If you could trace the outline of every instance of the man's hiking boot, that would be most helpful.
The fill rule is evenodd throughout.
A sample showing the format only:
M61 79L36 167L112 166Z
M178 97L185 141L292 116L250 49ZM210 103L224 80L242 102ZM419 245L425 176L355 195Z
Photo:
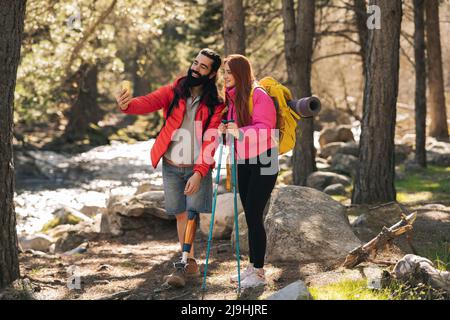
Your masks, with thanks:
M194 258L188 258L187 264L185 265L180 262L176 262L174 265L176 269L171 275L165 277L164 280L170 285L174 287L180 288L184 287L186 283L186 279L194 278L200 276L199 268Z
M195 259L191 258L188 258L187 263L187 265L185 269L185 276L188 278L195 278L200 276L200 272L199 267Z

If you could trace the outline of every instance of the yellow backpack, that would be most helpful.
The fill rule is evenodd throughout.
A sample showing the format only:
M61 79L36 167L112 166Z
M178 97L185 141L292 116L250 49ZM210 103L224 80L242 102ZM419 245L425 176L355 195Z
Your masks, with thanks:
M253 108L253 94L255 89L259 87L266 91L273 100L277 110L277 124L276 128L279 129L279 137L278 146L280 155L286 153L294 148L296 141L296 133L297 121L299 120L300 116L287 105L287 102L293 99L290 90L271 77L265 77L253 86L250 96L249 103L249 108L250 114L252 114Z

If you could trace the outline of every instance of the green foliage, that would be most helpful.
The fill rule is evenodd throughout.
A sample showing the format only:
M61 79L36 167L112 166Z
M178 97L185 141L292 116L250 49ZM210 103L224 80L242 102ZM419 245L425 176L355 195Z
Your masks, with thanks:
M405 179L395 182L397 193L397 200L400 202L409 202L429 200L439 200L450 199L450 195L447 190L450 190L450 168L433 166L429 166L425 169L417 172L408 173Z
M450 243L446 241L441 242L436 244L435 247L419 250L419 255L420 255L429 259L433 262L438 270L445 271L450 271Z
M314 300L389 300L389 290L375 290L367 288L367 280L361 279L363 280L347 280L332 284L323 286L308 288Z
M18 72L15 100L15 121L28 126L38 123L46 123L52 115L59 112L65 104L71 104L76 97L69 89L71 77L83 63L97 64L100 70L98 87L102 102L112 102L120 81L126 78L134 78L128 67L136 62L137 66L136 74L151 83L147 88L147 92L173 79L174 74L179 71L178 44L183 42L182 25L184 18L180 0L168 2L158 0L149 2L133 0L101 0L95 1L81 0L74 2L70 0L50 1L44 4L40 1L30 0L27 4L27 11L21 61ZM80 20L73 19L79 15ZM142 47L146 50L136 50ZM110 10L112 3L114 7Z
M393 280L384 290L389 293L389 300L441 300L449 298L448 294L442 290L436 289L424 283L417 283L401 282Z

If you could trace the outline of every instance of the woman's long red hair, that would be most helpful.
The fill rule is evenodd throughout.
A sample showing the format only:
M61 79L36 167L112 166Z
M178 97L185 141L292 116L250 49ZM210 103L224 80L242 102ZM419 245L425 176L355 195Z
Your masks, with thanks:
M245 56L237 54L231 54L224 61L224 65L227 64L235 80L235 85L236 91L234 103L237 115L237 123L239 127L245 126L250 124L251 117L248 104L252 88L253 83L255 79L253 73L250 61ZM229 97L226 95L226 102L228 102Z

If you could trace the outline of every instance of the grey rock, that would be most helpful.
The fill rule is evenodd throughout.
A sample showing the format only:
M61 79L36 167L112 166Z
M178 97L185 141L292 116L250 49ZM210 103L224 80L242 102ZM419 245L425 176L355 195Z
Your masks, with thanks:
M346 143L342 142L333 142L323 146L320 151L319 156L326 159L331 156L335 156L333 155Z
M351 179L343 175L331 172L327 172L317 171L308 176L307 181L307 186L318 190L323 191L327 187L334 184L341 184L345 186L351 185Z
M338 153L332 158L331 169L332 171L349 175L353 177L355 177L359 166L359 161L357 157L351 155L339 153Z
M248 237L248 228L245 216L245 212L243 212L239 215L238 219L239 233L239 241L240 253L243 254L248 254L249 252ZM234 253L236 249L236 229L234 223L233 226L233 231L231 235L231 246ZM270 198L266 205L263 212L263 219L267 216L270 206Z
M101 218L100 229L100 233L111 234L115 236L119 236L128 231L132 231L144 229L146 233L152 234L157 230L173 228L173 224L175 223L174 219L168 220L158 218L152 215L145 215L138 217L134 217L124 216L118 213L110 213L103 214Z
M98 214L104 213L103 212L107 209L97 206L83 206L80 210L80 212L91 218Z
M339 183L337 184L333 184L325 188L323 192L330 195L346 195L346 191L344 185L343 185Z
M144 184L139 185L135 193L135 195L136 195L144 193L151 191L161 191L163 190L163 186L161 185L156 185L149 183L142 183Z
M28 249L36 250L37 251L48 252L50 247L55 241L53 238L47 235L43 234L34 234L36 235L31 235L20 237L19 238L19 244L24 251Z
M355 157L359 157L359 144L353 141L349 141L349 142L344 143L340 148L336 150L336 153L346 154L347 155L351 155Z
M354 138L353 134L351 130L351 126L345 125L338 125L340 126L332 127L328 127L324 129L321 131L319 139L319 143L322 149L325 145L326 145L333 142L342 142L355 141Z
M55 252L59 253L61 252L65 252L73 249L80 245L86 241L86 236L75 231L69 231L71 232L66 232L63 236L56 241L55 246Z
M292 283L280 290L268 297L267 300L312 300L312 297L307 287L303 281L299 280L293 283Z
M81 254L87 252L88 246L89 248L89 243L87 242L81 244L75 248L71 250L64 252L63 255L68 255L66 256L77 254Z
M269 211L265 219L267 238L267 251L266 256L268 261L298 261L302 263L318 263L328 266L343 262L348 252L362 244L353 232L345 212L345 207L325 193L311 188L296 186L288 186L277 188L272 195Z
M217 200L214 221L214 226L213 231L212 238L216 240L219 239L229 239L233 230L234 220L234 197L233 193L226 193L217 196ZM208 236L210 227L212 213L200 213L200 231L204 236ZM238 213L243 212L243 208L238 194L237 204L238 206Z
M114 196L109 199L107 205L108 213L116 213L124 216L133 217L137 217L145 215L152 215L159 218L167 220L171 220L176 219L172 216L168 216L164 208L164 191L150 191L130 197L118 196Z

